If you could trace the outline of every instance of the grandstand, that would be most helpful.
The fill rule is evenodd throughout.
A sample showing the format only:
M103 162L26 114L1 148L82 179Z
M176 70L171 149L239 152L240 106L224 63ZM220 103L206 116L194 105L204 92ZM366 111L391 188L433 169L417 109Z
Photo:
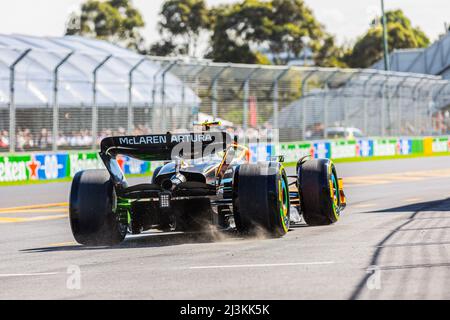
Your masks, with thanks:
M406 49L393 51L390 55L390 70L393 71L417 73L441 76L446 79L450 79L450 31L429 47L425 49ZM374 69L384 70L384 58L371 67Z

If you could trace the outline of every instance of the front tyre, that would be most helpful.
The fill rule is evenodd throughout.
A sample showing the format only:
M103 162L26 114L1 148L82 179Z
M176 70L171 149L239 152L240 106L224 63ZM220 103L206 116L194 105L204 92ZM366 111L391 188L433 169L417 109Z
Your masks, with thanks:
M71 227L73 235L76 241L82 245L97 246L109 246L118 244L124 240L127 232L127 226L120 223L118 216L115 212L117 204L117 200L113 185L110 179L108 172L104 170L88 170L77 173L73 179L70 196L70 205L69 214Z
M298 186L303 216L306 223L311 226L321 226L335 224L340 218L340 211L341 205L340 200L338 178L334 164L329 159L316 159L303 162L298 168Z
M289 229L290 215L290 208L289 187L287 177L284 169L281 164L273 162L274 163L254 164L242 164L236 171L234 179L234 214L237 230L244 233L251 233L260 228L275 237L280 237L286 234Z

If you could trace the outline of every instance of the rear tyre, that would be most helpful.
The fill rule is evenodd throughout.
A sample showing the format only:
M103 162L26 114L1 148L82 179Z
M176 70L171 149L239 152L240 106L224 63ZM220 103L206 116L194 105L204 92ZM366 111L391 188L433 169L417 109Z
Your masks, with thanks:
M103 170L87 170L76 174L72 183L70 198L70 222L73 235L76 241L82 245L97 246L109 246L118 244L124 240L127 232L127 226L120 223L118 217L114 212L117 202L113 184L107 171Z
M302 211L305 222L311 226L321 226L334 224L340 219L340 200L338 183L338 179L335 167L331 161L327 159L316 159L303 162L298 168L298 184Z
M288 181L284 168L278 163L255 164L243 164L236 171L234 179L234 215L237 231L245 233L253 233L261 228L266 232L275 237L280 237L286 234L289 230L290 216L290 203Z

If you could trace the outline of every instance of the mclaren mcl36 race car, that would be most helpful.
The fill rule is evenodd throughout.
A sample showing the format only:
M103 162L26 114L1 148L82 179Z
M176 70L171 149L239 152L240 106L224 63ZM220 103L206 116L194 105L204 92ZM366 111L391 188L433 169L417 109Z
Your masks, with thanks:
M295 176L288 176L283 166L283 159L252 164L248 161L249 150L244 146L240 145L226 133L210 131L208 125L204 131L184 134L168 134L140 136L114 137L105 138L101 143L100 155L106 170L88 170L77 173L73 180L70 195L70 223L75 240L82 245L95 246L109 246L121 243L128 233L137 234L149 230L196 232L212 225L221 230L234 230L244 235L263 230L268 236L281 237L289 231L291 223L291 211L297 210L309 226L328 226L338 221L346 203L341 181L337 175L335 167L329 159L299 159ZM116 160L117 155L124 155L145 161L159 161L165 164L155 169L148 183L130 186Z

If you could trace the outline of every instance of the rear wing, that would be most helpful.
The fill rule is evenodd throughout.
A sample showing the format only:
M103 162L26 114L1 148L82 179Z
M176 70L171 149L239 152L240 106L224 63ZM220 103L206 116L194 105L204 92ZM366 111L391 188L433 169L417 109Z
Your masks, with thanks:
M173 160L177 157L188 159L194 159L203 157L204 155L218 150L222 151L226 149L228 145L232 144L232 139L230 135L224 132L201 132L197 133L171 134L136 136L111 137L103 139L101 143L101 153L113 157L119 154L128 156L145 161L166 161Z
M110 137L102 139L100 155L116 186L126 188L127 184L125 177L116 160L116 155L123 155L144 161L165 161L176 160L177 158L190 159L198 159L217 152L226 150L228 146L233 143L231 136L224 132L197 132L199 133L172 134L170 133L157 135Z

